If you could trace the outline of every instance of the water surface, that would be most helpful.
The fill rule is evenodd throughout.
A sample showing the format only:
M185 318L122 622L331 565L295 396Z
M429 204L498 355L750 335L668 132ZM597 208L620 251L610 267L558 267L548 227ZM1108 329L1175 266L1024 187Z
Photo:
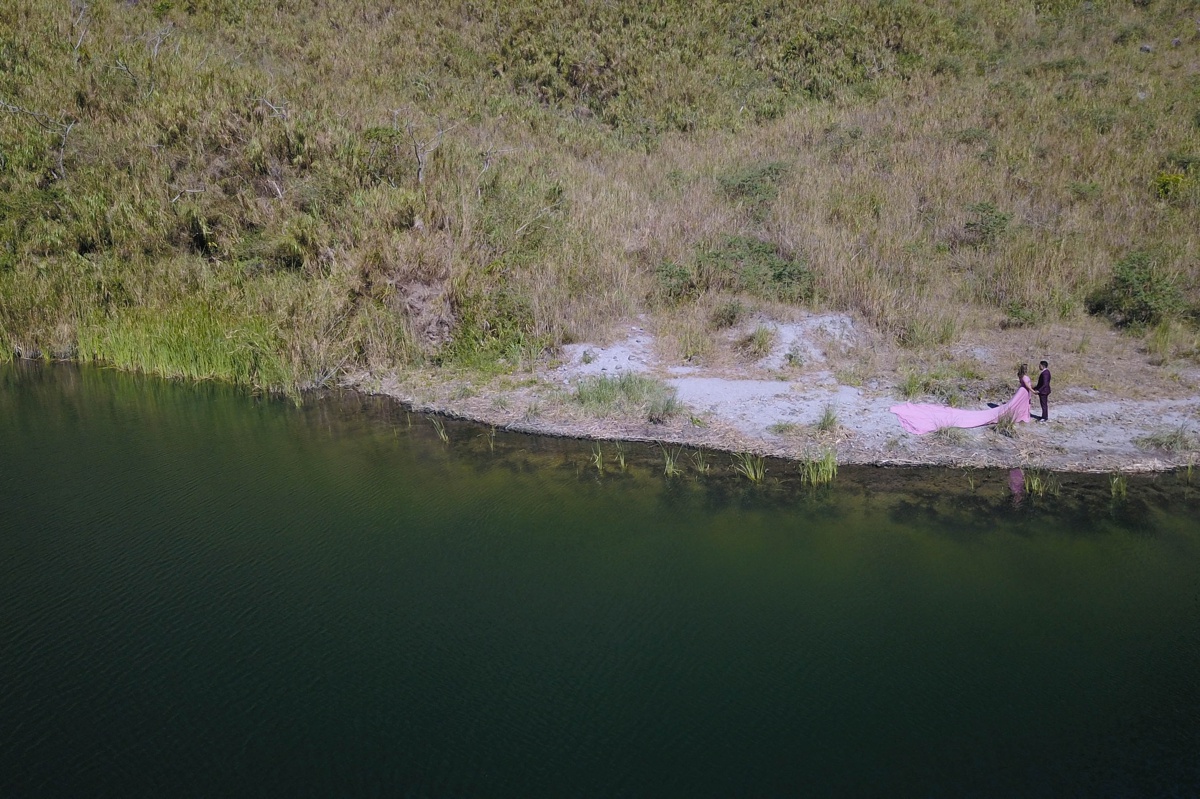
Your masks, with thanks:
M377 399L330 395L295 406L216 385L182 385L90 367L0 367L0 796L442 796L446 795L1193 796L1200 790L1200 497L1183 474L1130 479L1128 496L1114 501L1107 477L1061 476L1058 496L1013 495L1006 472L844 469L833 488L813 491L774 461L761 488L733 476L723 455L708 473L666 478L658 448L628 446L624 472L607 444L605 474L592 463L592 444L510 435L448 422L445 444L429 420Z

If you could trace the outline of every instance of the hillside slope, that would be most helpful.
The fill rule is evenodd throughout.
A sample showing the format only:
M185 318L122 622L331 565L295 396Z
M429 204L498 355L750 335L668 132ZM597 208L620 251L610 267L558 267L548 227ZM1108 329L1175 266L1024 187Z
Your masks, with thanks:
M646 313L683 359L702 360L712 352L713 330L749 308L768 313L808 307L850 311L889 339L911 348L943 346L969 331L1074 320L1097 312L1122 325L1146 327L1195 317L1200 259L1200 2L817 2L583 3L282 0L174 0L78 3L16 0L0 12L0 352L97 359L171 375L211 377L288 390L322 383L345 370L400 370L433 362L510 370L565 342L602 338L615 322ZM1196 354L1193 334L1180 352Z

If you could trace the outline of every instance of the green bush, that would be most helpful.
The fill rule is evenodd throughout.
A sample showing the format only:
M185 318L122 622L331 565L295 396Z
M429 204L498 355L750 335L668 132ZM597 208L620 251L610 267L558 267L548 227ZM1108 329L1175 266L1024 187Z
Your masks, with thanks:
M994 242L1006 231L1013 215L999 210L996 205L990 202L983 202L971 206L967 209L973 216L965 224L965 243L975 246L985 246Z
M812 301L815 291L814 274L800 258L788 257L772 242L746 237L730 236L714 247L701 253L698 259L698 282L702 289L752 294L763 298L791 303L803 303Z
M1089 299L1089 312L1108 315L1117 325L1139 327L1177 316L1185 309L1185 300L1176 278L1150 255L1144 252L1135 252L1120 260L1113 268L1110 281Z

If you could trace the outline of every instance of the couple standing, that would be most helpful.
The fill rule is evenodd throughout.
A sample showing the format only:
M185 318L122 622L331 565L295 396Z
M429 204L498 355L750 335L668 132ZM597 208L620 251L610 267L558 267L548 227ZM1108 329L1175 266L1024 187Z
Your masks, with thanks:
M1005 417L1017 423L1027 422L1032 418L1045 422L1048 418L1048 401L1051 378L1047 360L1039 363L1040 372L1036 386L1031 383L1025 364L1021 364L1017 371L1019 385L1013 397L1003 405L981 410L965 410L941 405L905 403L891 407L890 411L896 414L901 425L908 432L919 435L949 427L972 428L996 423ZM1031 398L1035 392L1039 397L1042 413L1042 417L1030 417Z
M1042 360L1039 364L1040 371L1037 383L1030 389L1031 393L1037 394L1039 398L1042 414L1038 421L1048 421L1048 398L1051 392L1051 375L1047 360ZM1028 377L1024 375L1025 365L1023 363L1020 370L1023 386L1028 382Z

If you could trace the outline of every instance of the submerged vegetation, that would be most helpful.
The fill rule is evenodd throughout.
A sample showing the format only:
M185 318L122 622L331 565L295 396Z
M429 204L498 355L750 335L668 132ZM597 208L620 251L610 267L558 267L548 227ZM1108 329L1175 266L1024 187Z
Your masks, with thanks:
M447 364L479 369L521 369L558 344L592 338L633 313L689 315L710 308L713 329L732 327L751 301L849 310L906 346L946 343L970 324L1026 324L1095 312L1127 327L1186 323L1196 315L1200 242L1200 86L1196 0L1005 3L965 2L667 3L331 2L327 0L160 0L154 3L72 3L22 0L0 5L0 356L80 357L164 374L290 390L321 384L342 372ZM679 327L687 357L704 351L703 330ZM652 420L673 413L673 400L659 393L642 408ZM762 326L746 351L760 354L771 333ZM903 395L929 390L914 374ZM579 399L601 413L608 399Z

